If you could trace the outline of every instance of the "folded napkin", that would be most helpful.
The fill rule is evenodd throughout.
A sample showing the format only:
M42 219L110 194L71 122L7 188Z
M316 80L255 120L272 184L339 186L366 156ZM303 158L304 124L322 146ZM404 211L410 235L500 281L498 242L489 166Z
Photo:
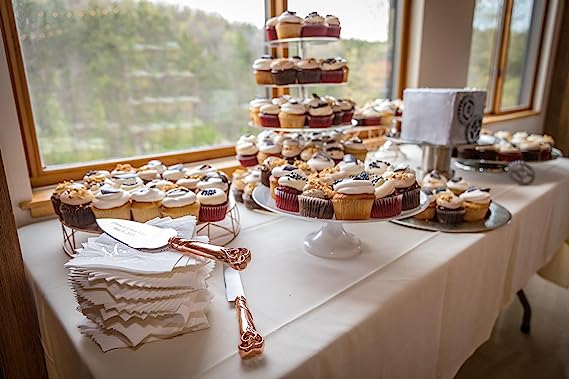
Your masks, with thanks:
M173 250L158 252L143 252L129 247L104 234L95 238L91 238L78 249L76 256L64 265L69 269L68 282L74 292L78 305L78 309L86 318L79 326L81 332L95 341L104 352L116 348L135 347L143 343L154 341L209 327L206 312L212 297L207 288L207 282L214 267L214 262L206 258L195 256L185 255ZM207 237L194 237L196 219L192 215L175 219L165 218L148 221L150 225L175 229L180 237L197 239L207 242Z

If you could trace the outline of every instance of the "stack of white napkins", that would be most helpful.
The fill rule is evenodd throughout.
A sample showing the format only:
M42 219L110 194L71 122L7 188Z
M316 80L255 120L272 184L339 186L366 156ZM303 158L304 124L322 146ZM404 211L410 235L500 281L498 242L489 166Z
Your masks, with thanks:
M95 238L90 238L77 252L77 256L64 265L69 269L68 281L72 287L79 305L78 309L86 316L87 320L79 325L81 332L94 340L104 352L116 348L135 347L143 343L171 337L185 333L210 327L205 313L212 297L208 290L206 281L211 275L214 265L213 261L201 257L184 255L173 250L155 253L142 252L131 248L104 234ZM194 237L196 219L191 216L176 219L166 218L150 220L148 224L176 229L179 237L199 239L206 242L208 237Z

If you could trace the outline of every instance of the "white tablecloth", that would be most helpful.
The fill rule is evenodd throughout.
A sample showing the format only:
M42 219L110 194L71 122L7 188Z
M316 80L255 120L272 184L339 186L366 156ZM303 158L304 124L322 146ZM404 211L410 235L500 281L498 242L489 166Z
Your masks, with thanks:
M230 378L317 377L452 378L466 359L488 338L499 311L541 266L545 264L569 234L569 158L536 165L537 179L532 186L518 186L505 175L458 173L473 183L491 187L494 200L508 208L513 214L513 222L497 230L482 234L443 234L409 229L390 223L355 224L345 227L363 239L363 254L351 260L324 260L305 253L302 246L304 236L319 227L318 223L295 220L280 216L241 209L242 232L232 245L248 246L254 253L252 263L242 274L245 290L258 328L267 338L264 359L251 363L242 363L236 348L238 334L235 312L225 300L221 268L217 267L210 282L214 296L208 315L212 328L163 341L145 344L136 350L120 349L103 354L93 342L79 333L77 326L82 319L66 281L59 223L55 220L29 225L19 230L24 259L34 290L50 374L55 377L138 378L186 378L196 376L207 378Z

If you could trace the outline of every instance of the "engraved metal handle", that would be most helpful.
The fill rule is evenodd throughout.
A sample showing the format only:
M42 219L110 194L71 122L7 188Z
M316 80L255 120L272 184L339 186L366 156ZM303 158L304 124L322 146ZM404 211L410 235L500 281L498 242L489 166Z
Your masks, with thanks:
M246 299L244 296L237 296L235 300L235 306L237 313L240 331L240 341L238 347L239 353L242 359L245 360L261 355L264 348L264 338L256 329L254 324L252 315L248 307Z
M246 268L251 259L251 250L244 248L227 248L198 241L185 239L180 237L171 237L168 242L168 246L184 254L193 254L225 263L233 269L240 271Z

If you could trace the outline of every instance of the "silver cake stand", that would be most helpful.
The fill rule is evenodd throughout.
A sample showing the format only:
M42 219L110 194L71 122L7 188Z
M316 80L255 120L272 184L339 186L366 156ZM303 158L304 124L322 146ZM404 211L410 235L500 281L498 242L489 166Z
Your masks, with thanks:
M420 206L414 209L402 212L400 215L394 217L378 219L372 219L352 221L348 220L322 219L304 217L297 213L285 211L277 208L274 200L270 195L270 191L268 187L261 185L254 190L252 195L254 200L263 208L269 211L286 216L306 221L321 222L321 228L317 231L307 234L304 240L304 247L307 252L313 255L324 258L343 259L354 257L361 253L361 240L354 234L346 231L342 225L347 224L370 223L391 221L410 217L423 211L428 207L428 203L426 195L421 192Z

